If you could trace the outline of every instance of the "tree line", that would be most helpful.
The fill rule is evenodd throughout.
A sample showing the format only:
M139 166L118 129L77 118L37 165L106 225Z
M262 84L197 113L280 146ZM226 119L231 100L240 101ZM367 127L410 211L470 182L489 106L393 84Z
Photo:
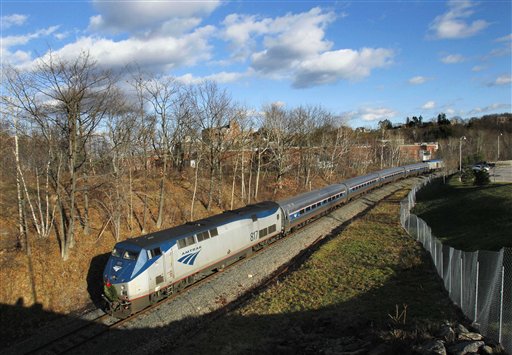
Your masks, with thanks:
M333 183L345 177L365 173L370 170L407 163L398 148L403 141L420 141L430 136L417 124L402 130L391 129L386 124L370 132L350 129L341 118L320 106L302 106L291 108L269 103L256 112L233 101L229 93L211 81L186 86L170 76L155 76L136 68L123 73L116 73L99 66L88 53L82 53L73 60L66 60L50 53L31 70L5 69L2 74L3 85L1 132L2 192L10 196L4 217L15 224L18 246L30 254L29 237L57 240L63 260L67 260L79 235L91 236L91 221L100 222L99 236L108 229L117 241L129 234L139 234L169 226L179 221L170 217L166 206L173 197L170 186L186 183L191 198L181 219L190 220L200 217L199 208L209 213L214 209L230 209L267 198L276 198L290 191L311 189L313 185ZM492 149L494 129L472 129L466 124L453 126L443 121L436 124L436 129L442 126L450 127L450 134L441 138L440 151L450 164L455 165L461 134L471 136L471 152L485 157ZM502 155L509 155L510 131L508 125L502 140Z

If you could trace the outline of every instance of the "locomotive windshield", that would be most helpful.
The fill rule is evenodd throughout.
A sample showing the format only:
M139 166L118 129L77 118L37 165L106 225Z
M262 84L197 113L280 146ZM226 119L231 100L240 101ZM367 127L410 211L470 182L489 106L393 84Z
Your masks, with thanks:
M115 257L122 258L128 260L137 260L139 253L133 251L120 249L118 248L114 248L112 251L111 255Z
M133 251L126 250L123 254L123 259L132 260L137 260L138 254L137 252L133 252Z

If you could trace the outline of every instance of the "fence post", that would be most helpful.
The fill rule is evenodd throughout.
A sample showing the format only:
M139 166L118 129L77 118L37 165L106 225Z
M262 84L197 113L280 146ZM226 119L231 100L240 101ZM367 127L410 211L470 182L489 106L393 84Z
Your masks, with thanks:
M463 311L464 311L463 302L463 256L461 252L460 263L460 306Z
M479 262L477 258L476 271L476 279L475 296L475 300L474 319L475 324L477 322L477 318L478 300L478 295L479 277ZM478 259L478 254L477 257Z
M502 341L502 336L503 316L503 303L504 283L504 273L505 269L503 264L502 268L501 281L500 300L500 313L499 332L499 337L498 342L501 343Z

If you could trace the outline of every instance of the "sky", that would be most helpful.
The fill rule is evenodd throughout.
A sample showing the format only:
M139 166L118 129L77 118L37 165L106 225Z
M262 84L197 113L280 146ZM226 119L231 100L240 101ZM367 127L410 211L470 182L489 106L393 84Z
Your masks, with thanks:
M240 1L79 1L25 1L1 0L0 5L1 15L1 64L28 70L50 50L66 60L86 50L102 66L115 69L135 66L159 76L172 76L185 83L199 83L203 80L214 80L229 92L233 100L255 111L270 103L278 103L290 109L303 105L319 105L345 120L352 127L376 127L379 121L387 119L396 124L404 123L407 117L423 115L425 122L443 112L449 117L469 117L512 111L512 0L455 1Z

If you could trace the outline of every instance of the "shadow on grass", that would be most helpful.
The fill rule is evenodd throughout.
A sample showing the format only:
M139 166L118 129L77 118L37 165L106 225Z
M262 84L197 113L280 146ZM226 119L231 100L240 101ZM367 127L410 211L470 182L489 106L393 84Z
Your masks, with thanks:
M101 297L103 290L103 286L102 282L103 278L103 271L110 255L110 253L105 253L96 256L92 259L90 265L87 276L87 290L89 294L90 298L94 305L98 308L103 308L103 300Z
M512 247L512 240L509 235L512 227L512 184L489 185L481 187L452 185L452 183L446 184L438 181L417 192L417 205L412 211L425 221L432 229L433 234L445 243L455 248L467 251L484 250L498 250L504 247Z

